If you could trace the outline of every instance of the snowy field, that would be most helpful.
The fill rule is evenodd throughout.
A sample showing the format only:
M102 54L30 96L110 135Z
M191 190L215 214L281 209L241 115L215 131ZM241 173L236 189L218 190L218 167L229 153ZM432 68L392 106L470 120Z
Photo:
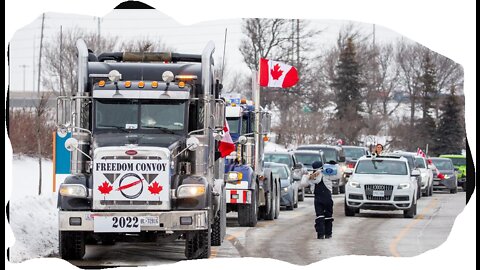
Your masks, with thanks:
M30 259L42 257L50 257L58 255L58 225L57 210L56 206L57 202L56 194L52 190L53 179L52 162L44 160L42 163L43 174L42 194L38 196L38 160L27 157L14 157L12 161L13 167L12 173L13 177L12 192L10 198L10 225L15 238L15 243L10 249L10 262L21 262Z

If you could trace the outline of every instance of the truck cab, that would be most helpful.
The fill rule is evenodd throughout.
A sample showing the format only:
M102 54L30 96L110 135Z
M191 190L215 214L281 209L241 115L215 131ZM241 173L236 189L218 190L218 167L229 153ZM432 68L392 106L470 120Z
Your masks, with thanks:
M78 87L72 96L58 98L57 117L58 132L71 136L64 145L71 152L70 163L71 173L60 186L58 199L60 240L60 256L65 259L80 259L85 255L85 241L111 242L117 239L128 239L135 235L139 241L163 241L180 238L185 240L185 255L187 259L208 258L212 245L220 245L224 237L226 220L224 202L225 187L223 177L223 160L218 158L215 136L223 128L224 112L224 102L220 98L220 83L214 80L212 55L214 51L213 42L208 43L201 55L192 55L172 53L152 53L118 52L95 55L88 50L83 39L76 43L79 57Z

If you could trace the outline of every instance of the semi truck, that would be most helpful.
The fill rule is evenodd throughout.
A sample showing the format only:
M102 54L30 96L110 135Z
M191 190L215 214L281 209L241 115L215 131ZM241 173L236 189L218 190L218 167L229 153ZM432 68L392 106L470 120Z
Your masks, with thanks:
M259 219L271 220L278 218L280 209L280 181L278 177L271 172L271 170L263 167L264 161L264 152L265 138L270 131L271 113L259 106L260 102L258 84L252 82L254 101L248 101L245 99L232 99L227 101L226 116L230 132L232 139L236 145L236 150L226 157L225 168L226 196L226 203L227 212L238 212L238 222L240 226L254 227Z
M57 98L57 134L72 136L64 144L70 152L70 174L59 187L58 199L59 217L59 252L63 259L80 259L85 255L85 243L112 244L116 241L160 242L177 241L185 244L185 255L187 259L209 258L212 245L221 245L226 229L226 206L224 174L224 159L220 158L217 146L225 121L225 101L220 98L221 84L214 78L214 65L212 56L215 49L213 42L209 42L201 54L188 54L157 52L110 52L97 55L87 48L83 39L76 42L78 53L78 86L71 96Z

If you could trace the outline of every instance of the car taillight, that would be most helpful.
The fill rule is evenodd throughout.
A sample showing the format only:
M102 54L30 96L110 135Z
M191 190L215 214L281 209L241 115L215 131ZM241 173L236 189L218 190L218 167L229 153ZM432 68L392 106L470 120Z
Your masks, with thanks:
M348 163L348 168L354 168L355 164L353 163Z

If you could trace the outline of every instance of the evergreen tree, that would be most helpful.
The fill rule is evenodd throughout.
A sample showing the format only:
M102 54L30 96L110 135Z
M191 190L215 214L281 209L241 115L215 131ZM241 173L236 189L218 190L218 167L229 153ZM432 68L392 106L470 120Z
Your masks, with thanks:
M423 149L428 145L430 150L437 149L436 124L431 114L433 98L438 90L437 91L436 71L429 52L425 52L422 62L422 74L419 79L420 83L420 103L422 110L422 118L418 120L415 130L416 136L413 137L418 145L411 145L411 150L415 150L417 146Z
M442 111L439 122L438 128L436 133L438 138L435 150L435 154L461 154L463 149L465 149L465 136L464 117L462 114L462 106L460 98L456 95L454 86L452 87L451 92L442 104Z
M358 135L364 126L363 118L360 114L362 111L362 102L361 89L364 87L360 80L361 67L357 61L355 45L352 38L349 38L346 43L345 47L341 51L338 63L335 69L336 75L331 85L334 91L335 95L336 110L335 119L332 119L331 127L333 128L334 133L337 138L342 139L347 143L356 144Z

